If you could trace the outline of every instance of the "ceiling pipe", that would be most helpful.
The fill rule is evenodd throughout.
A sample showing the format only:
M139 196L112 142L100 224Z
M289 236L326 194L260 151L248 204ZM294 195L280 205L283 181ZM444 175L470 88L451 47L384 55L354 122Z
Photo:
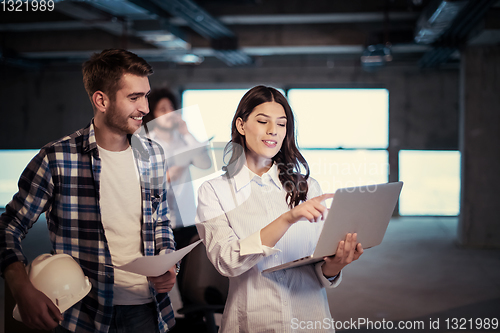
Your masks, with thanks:
M149 5L142 8L148 8L157 7L175 17L180 18L187 22L189 27L205 38L210 40L215 56L224 62L229 66L246 65L253 63L253 59L245 53L238 49L238 40L236 35L220 21L213 17L207 12L193 1L189 0L132 0L130 1L140 6Z
M440 35L433 44L433 49L425 53L419 63L420 67L436 67L443 63L447 62L450 58L460 47L466 43L470 34L479 23L490 8L497 0L471 0L466 3L455 17L451 23ZM441 1L445 2L449 1Z

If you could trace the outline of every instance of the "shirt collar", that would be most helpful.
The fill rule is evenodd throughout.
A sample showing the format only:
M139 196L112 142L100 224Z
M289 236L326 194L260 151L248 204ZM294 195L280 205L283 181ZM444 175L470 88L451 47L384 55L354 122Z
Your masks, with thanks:
M237 192L247 185L253 180L260 184L270 183L274 183L277 188L281 190L282 186L281 182L278 176L278 168L275 162L272 166L266 173L264 173L261 177L252 172L245 164L242 168L239 173L234 176L235 188Z
M83 137L84 135L83 148L84 152L89 152L97 149L97 144L95 136L94 119L92 119L90 123L87 127L83 129ZM149 159L149 155L147 147L144 141L139 136L134 134L135 135L127 135L130 144L136 155L142 158L143 160L148 161Z
M143 139L139 136L135 134L133 135L128 135L129 142L132 148L135 152L136 156L140 156L142 160L147 161L149 161L149 155L145 140ZM152 140L148 139L146 139L150 141Z
M92 119L89 125L83 129L83 150L86 154L87 153L96 149L97 149L97 145L96 141L95 134L93 119Z

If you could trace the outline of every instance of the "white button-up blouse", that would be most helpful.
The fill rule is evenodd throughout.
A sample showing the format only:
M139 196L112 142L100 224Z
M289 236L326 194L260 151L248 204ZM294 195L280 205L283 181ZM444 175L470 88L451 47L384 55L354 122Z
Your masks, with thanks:
M220 332L298 332L301 323L321 321L326 324L315 330L307 329L307 332L327 332L327 323L332 323L325 287L335 287L341 282L341 274L332 282L325 278L321 271L321 263L267 273L261 273L264 269L312 254L322 228L323 222L311 223L307 221L299 221L293 225L289 229L273 248L262 245L260 237L260 230L285 212L289 210L286 200L286 193L278 177L278 169L275 163L269 171L260 177L249 170L246 166L232 178L221 176L203 183L198 192L197 225L198 231L206 246L208 257L220 273L230 279L229 293L222 320ZM314 179L308 178L308 199L322 194L319 184Z

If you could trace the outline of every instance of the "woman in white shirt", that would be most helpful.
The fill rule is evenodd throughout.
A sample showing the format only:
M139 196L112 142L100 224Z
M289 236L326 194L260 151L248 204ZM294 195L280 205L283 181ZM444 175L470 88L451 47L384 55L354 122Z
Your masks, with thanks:
M337 286L341 279L341 268L359 258L363 251L361 244L357 243L356 234L348 235L345 240L340 242L335 256L317 264L266 273L261 272L267 268L309 255L313 252L323 224L326 208L321 202L328 198L332 198L334 194L322 194L319 184L309 176L309 168L295 143L293 114L285 97L273 87L256 86L245 94L239 104L232 122L232 138L225 150L225 155L230 157L225 174L203 184L198 191L197 229L207 248L207 255L218 271L231 280L220 332L295 332L303 330L310 332L334 331L325 288ZM301 167L306 171L304 175L300 173Z

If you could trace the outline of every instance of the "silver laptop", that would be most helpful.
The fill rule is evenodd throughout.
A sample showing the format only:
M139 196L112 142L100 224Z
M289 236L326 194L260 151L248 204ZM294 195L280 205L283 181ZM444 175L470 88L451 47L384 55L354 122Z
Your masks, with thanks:
M315 249L312 255L266 269L263 273L311 264L322 261L324 257L334 255L339 242L344 239L347 233L357 233L357 239L364 249L370 248L381 243L400 194L403 183L399 182L389 183L338 189L336 192Z

